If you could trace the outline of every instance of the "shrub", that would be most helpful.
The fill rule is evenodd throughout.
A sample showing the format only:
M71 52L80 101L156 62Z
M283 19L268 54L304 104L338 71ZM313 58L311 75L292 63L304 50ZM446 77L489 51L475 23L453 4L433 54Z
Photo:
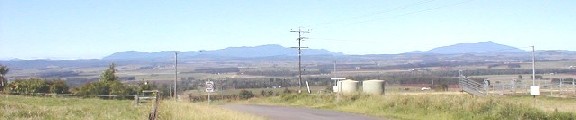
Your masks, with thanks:
M74 94L77 95L85 96L86 97L100 95L114 95L123 96L132 94L136 94L136 93L132 87L126 86L121 83L118 81L99 81L91 83L90 83L80 87L76 89ZM122 97L118 97L118 99L122 99Z
M13 94L27 94L44 93L48 93L61 94L68 93L68 87L63 80L55 80L49 81L36 78L32 78L28 79L19 79L11 83L5 88L5 92Z
M49 82L48 81L49 87L49 91L50 93L59 94L65 94L69 93L69 88L66 84L64 80L54 80Z
M267 92L265 90L261 90L260 94L262 97L266 97L267 96Z
M282 93L285 94L291 94L293 92L286 87L283 91Z
M275 93L271 90L269 91L261 90L260 95L263 97L273 96L274 94Z
M248 99L254 97L254 95L251 91L245 90L241 90L239 94L240 99Z

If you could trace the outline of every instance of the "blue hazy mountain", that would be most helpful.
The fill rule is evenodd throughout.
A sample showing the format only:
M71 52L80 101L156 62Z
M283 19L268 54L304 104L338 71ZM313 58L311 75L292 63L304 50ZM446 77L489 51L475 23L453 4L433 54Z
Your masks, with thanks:
M429 51L427 51L427 53L448 54L469 53L511 53L528 52L511 46L500 44L489 41L488 42L468 43L460 43L452 45L441 47L435 48Z
M287 48L279 45L273 44L256 46L250 47L251 46L238 47L229 47L224 49L208 51L179 52L179 57L183 58L200 57L212 57L235 58L258 58L262 57L283 56L297 56L297 50L293 48ZM129 51L125 52L118 52L110 55L103 58L103 60L141 60L146 59L150 60L163 59L170 58L174 56L174 51L152 52L144 52ZM321 49L303 49L303 55L344 55L341 53L336 53Z

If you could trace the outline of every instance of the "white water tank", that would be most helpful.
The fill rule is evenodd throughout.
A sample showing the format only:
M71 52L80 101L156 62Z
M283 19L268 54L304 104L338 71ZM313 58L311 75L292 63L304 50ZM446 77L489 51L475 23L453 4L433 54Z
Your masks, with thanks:
M339 90L338 91L339 93L340 91L342 95L343 94L348 95L356 93L358 89L358 83L360 82L353 80L348 80L350 79L346 80L338 81L337 85Z
M363 92L367 94L374 95L382 95L384 94L385 86L385 81L383 80L366 80L362 82L363 84Z

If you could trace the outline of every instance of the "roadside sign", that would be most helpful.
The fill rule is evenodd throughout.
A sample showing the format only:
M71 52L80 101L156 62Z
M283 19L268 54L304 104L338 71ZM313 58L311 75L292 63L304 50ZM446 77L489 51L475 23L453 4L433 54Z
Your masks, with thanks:
M204 91L209 92L214 92L214 82L212 81L206 81L205 85L206 83L206 90Z

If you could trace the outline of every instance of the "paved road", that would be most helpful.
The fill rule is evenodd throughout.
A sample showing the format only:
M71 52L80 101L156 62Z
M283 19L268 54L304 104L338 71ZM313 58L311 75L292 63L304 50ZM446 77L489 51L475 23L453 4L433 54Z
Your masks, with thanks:
M379 119L363 115L357 114L340 112L323 110L314 109L300 108L293 107L275 106L263 105L241 104L227 104L222 107L229 109L249 113L266 117L273 120L375 120Z

